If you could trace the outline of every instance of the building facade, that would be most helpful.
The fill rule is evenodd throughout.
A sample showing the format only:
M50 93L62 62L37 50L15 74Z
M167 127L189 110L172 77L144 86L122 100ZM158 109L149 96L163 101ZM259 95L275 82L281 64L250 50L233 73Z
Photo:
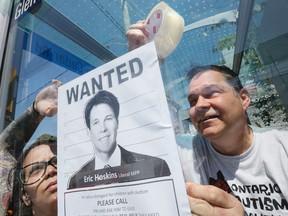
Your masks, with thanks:
M152 0L62 0L6 0L0 2L0 23L2 27L0 35L0 131L4 130L8 124L21 115L33 102L37 93L50 84L53 79L57 79L65 83L128 52L126 34L130 25L146 18L150 10L160 1ZM166 3L184 18L185 26L181 41L171 55L166 59L161 67L162 75L175 133L177 137L189 136L195 132L193 125L189 122L186 73L194 65L219 64L225 64L238 73L243 85L248 89L252 97L252 105L248 112L249 118L252 124L259 127L288 127L288 27L286 23L287 18L288 2L284 0L256 0L252 1L240 0L214 1L207 0L183 1L167 0ZM28 144L34 141L37 137L45 132L57 136L57 116L43 120Z

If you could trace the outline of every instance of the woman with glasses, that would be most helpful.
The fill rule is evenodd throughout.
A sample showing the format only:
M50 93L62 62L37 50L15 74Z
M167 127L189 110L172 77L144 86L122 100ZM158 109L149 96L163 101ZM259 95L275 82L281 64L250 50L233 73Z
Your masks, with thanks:
M7 180L8 174L12 167L14 167L16 162L15 158L18 158L22 151L25 145L29 140L45 116L52 117L57 111L57 89L61 84L61 82L57 80L52 80L53 84L45 88L38 93L32 106L30 107L17 118L17 119L10 123L0 135L0 204L0 215L4 215L6 209L10 198L11 192L7 187Z
M13 199L11 209L14 209L13 213L15 214L15 211L20 211L20 215L28 215L43 216L47 215L52 216L57 215L57 142L56 137L45 134L42 136L25 151L20 157L15 168L11 170L9 177L9 183L12 183L14 178Z

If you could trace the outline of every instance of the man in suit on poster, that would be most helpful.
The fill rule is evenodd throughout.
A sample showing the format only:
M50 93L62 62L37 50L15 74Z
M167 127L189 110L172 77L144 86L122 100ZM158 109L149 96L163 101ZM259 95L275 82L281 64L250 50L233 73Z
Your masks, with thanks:
M118 121L120 106L117 98L111 93L102 89L89 100L85 108L85 119L86 125L89 130L90 137L94 150L94 157L82 166L70 179L68 185L68 189L79 188L79 187L92 186L96 185L96 179L95 170L99 170L98 177L105 180L117 179L120 176L113 173L120 169L128 170L141 170L142 176L136 179L138 180L146 178L151 178L165 176L169 176L171 172L165 160L159 158L132 152L129 151L117 144L117 139ZM83 185L84 181L89 181L89 177L91 177L91 184ZM127 181L131 181L131 178L124 178ZM107 183L107 180L101 183ZM113 181L116 182L120 182L118 180Z

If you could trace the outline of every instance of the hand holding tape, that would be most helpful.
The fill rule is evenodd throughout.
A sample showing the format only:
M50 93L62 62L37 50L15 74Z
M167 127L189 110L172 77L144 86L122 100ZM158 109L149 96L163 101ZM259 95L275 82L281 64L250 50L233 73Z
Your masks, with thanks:
M149 41L154 40L157 52L157 54L160 59L164 59L175 49L179 42L182 36L184 28L184 20L182 16L181 16L164 2L160 2L153 8L147 17L146 22L146 26L149 31Z

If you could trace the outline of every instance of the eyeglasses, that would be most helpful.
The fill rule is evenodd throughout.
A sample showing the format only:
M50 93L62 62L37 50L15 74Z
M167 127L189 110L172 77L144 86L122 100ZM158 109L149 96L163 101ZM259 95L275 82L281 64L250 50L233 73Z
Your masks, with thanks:
M24 185L31 185L37 182L45 175L47 167L50 165L57 169L57 157L55 154L49 161L45 162L37 162L27 165L19 170L19 175L18 175L20 182Z

